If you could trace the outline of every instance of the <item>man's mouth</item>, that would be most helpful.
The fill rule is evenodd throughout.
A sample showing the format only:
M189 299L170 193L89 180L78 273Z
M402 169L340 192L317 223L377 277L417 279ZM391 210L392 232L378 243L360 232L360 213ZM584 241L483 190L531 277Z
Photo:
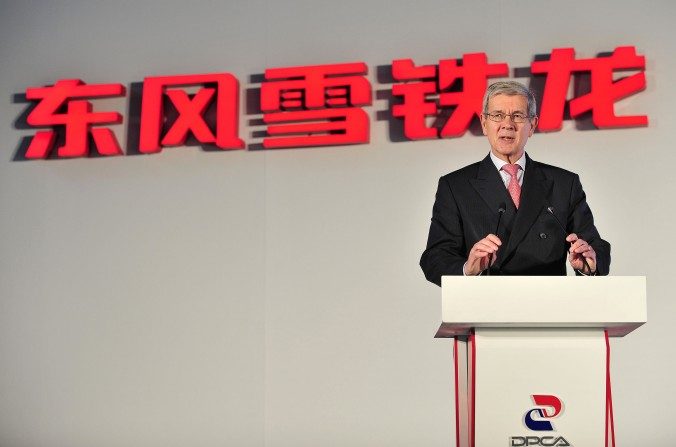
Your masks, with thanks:
M510 136L501 136L500 135L499 140L507 142L513 142L515 138Z

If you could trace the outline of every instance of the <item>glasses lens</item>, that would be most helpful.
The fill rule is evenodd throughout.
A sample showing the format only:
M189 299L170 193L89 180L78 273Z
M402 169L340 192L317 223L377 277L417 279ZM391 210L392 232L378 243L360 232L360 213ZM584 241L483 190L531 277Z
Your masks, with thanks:
M525 115L520 113L509 114L505 114L500 112L494 112L496 113L485 114L489 119L496 122L502 122L506 117L510 117L511 120L515 123L524 123L529 118Z

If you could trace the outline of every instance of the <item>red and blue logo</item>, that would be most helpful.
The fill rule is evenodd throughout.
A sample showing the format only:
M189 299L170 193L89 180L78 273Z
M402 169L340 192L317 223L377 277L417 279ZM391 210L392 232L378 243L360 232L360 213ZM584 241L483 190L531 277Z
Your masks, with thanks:
M524 419L525 424L530 430L537 431L553 431L554 429L550 420L557 416L561 413L562 403L560 399L552 395L532 395L533 402L538 406L526 412Z

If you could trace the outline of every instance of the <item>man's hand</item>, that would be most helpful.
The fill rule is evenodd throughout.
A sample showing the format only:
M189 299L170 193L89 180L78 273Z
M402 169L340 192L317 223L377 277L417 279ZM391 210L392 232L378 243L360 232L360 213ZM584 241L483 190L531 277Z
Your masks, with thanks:
M571 246L569 250L569 262L572 268L588 275L596 272L596 254L593 248L585 241L579 238L575 233L572 233L566 237L566 241L571 243ZM586 259L591 271L587 271L584 263L583 258L587 258Z
M494 255L502 244L497 235L489 234L484 238L475 243L469 253L468 259L464 267L464 274L467 276L472 276L477 275L488 267L490 255ZM492 256L491 266L495 261L497 256Z

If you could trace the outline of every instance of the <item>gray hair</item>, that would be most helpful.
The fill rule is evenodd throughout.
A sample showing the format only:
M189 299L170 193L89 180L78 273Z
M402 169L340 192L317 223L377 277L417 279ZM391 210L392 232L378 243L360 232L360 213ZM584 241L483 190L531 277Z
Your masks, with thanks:
M533 117L537 116L537 106L535 96L527 87L520 83L515 81L500 81L492 84L486 90L483 100L483 113L488 113L488 103L491 98L501 94L509 96L519 95L525 97L527 100L528 113L529 117Z

